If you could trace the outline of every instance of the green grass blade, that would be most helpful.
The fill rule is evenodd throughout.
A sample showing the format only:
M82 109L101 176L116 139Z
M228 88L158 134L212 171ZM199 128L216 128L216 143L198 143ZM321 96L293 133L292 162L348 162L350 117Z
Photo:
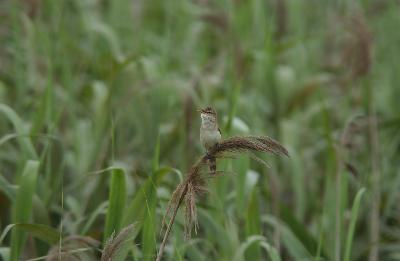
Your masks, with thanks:
M33 123L30 132L33 135L41 132L45 124L51 125L52 120L56 121L54 116L55 112L54 99L54 84L52 75L50 73L48 80L45 90L42 96L39 104L35 111L35 116L34 114Z
M242 243L235 253L233 260L233 261L252 260L261 260L259 259L244 259L244 254L248 249L257 244L264 248L267 252L269 256L272 261L280 261L280 258L275 248L274 248L268 244L264 236L255 236L257 235L248 237L246 241Z
M256 177L253 172L248 171L250 165L250 161L248 157L241 157L232 162L233 168L237 174L235 177L236 179L235 189L236 197L235 196L236 204L236 210L241 219L246 215L246 204L255 184L256 184L257 178L252 177ZM249 180L254 181L256 182L249 182Z
M199 207L198 211L199 217L199 222L206 232L208 236L208 241L212 243L218 251L219 256L229 256L233 255L232 249L234 249L234 245L232 241L232 237L229 234L228 230L227 230L219 224L217 219L208 211Z
M6 195L8 199L12 202L15 200L16 194L16 188L12 185L4 178L2 174L0 174L0 191L1 191Z
M257 189L258 188L254 188L251 195L249 204L247 212L246 225L246 232L247 236L258 235L262 234L261 227L260 217L259 202L259 193ZM246 252L246 260L260 260L260 250L258 246L256 245L251 245Z
M82 229L81 232L82 235L86 235L93 224L98 216L103 215L107 213L108 203L107 201L101 204L94 210L85 224Z
M143 206L144 202L149 199L155 196L156 187L162 179L166 173L174 171L172 169L167 167L163 167L156 171L153 175L148 178L135 195L128 208L124 215L122 224L125 226L132 223L138 222L135 227L136 227L135 231L139 231L145 216L147 209Z
M37 177L39 166L39 161L29 161L26 163L25 168L22 175L20 180L20 184L19 188L17 192L16 201L12 216L13 223L28 223L30 219L32 210L32 202L36 187ZM17 228L12 231L11 244L11 261L18 260L25 240L25 233Z
M302 241L297 238L297 237L290 228L285 223L278 221L275 217L271 216L265 216L262 218L262 222L263 221L270 225L274 227L280 226L282 241L285 246L293 259L296 260L310 259L312 257L305 246L304 245Z
M345 255L343 260L346 261L350 260L350 257L353 239L354 235L355 227L359 211L359 209L362 197L365 191L365 188L361 188L357 193L354 201L351 213L351 217L348 230L346 242L345 251Z
M313 253L313 254L318 252L318 242L316 238L305 228L303 224L299 221L291 210L285 206L281 206L281 218L285 223L291 231L302 243L309 253ZM320 256L325 257L326 256L325 252L321 251Z
M160 135L157 136L156 144L154 152L154 154L152 162L152 171L153 173L157 170L159 169L159 165L160 149Z
M118 233L121 227L122 219L123 212L125 208L126 190L126 186L124 170L120 169L113 169L111 176L111 181L109 197L109 205L107 213L104 234L104 238L103 243L110 237L113 232Z
M10 230L14 228L14 229L18 229L27 233L28 233L34 237L46 242L50 244L50 245L54 244L59 240L60 236L60 235L59 231L53 228L46 225L40 224L36 224L21 223L17 224L11 224L6 227L0 237L0 244L2 244L2 242Z
M143 260L146 261L154 260L156 251L155 252L156 246L156 230L155 232L156 226L156 197L151 197L148 202L147 200L144 207L146 208L147 212L147 214L143 224L142 239L143 251L142 249L143 255Z
M34 195L32 205L33 203L32 219L38 224L50 225L51 223L50 218L50 214L51 212L44 203L38 195L36 195L38 194ZM37 190L41 188L38 185Z
M147 261L155 259L156 239L156 233L155 229L156 225L156 218L155 220L156 212L155 210L157 201L155 196L152 196L148 198L147 197L145 203L146 215L143 226L142 238L143 250L142 249L143 255L143 260ZM154 175L159 168L160 146L160 134L157 137L152 163L152 175Z
M29 134L28 133L28 132L25 128L22 121L16 112L8 106L4 104L0 104L0 112L4 114L12 123L15 129L17 134L22 136L18 141L24 153L28 158L37 159L37 155L29 137L23 136Z
M231 132L233 119L236 113L236 109L239 97L241 92L242 86L241 82L236 82L235 86L230 98L230 108L228 116L228 119L225 127L227 127L225 129L228 134Z
M272 261L281 261L281 259L279 255L277 250L269 244L266 242L262 241L261 243L260 241L260 245L267 251L268 255Z
M207 257L210 258L210 255L204 255L204 251L207 251L214 254L216 257L218 252L217 251L213 243L205 239L198 238L194 239L187 240L181 244L178 251L176 252L179 252L180 256L187 256L189 260L198 261L203 261L207 260ZM201 245L201 247L196 247L196 245Z

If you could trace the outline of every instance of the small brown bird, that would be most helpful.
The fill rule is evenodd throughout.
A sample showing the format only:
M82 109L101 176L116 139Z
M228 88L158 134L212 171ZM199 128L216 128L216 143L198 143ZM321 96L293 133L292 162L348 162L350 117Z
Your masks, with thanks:
M202 145L206 149L208 154L209 149L218 143L221 139L221 132L218 126L217 115L215 110L211 107L206 107L206 108L199 110L201 118L200 136L200 140ZM216 174L216 159L210 155L208 155L210 170L211 174Z

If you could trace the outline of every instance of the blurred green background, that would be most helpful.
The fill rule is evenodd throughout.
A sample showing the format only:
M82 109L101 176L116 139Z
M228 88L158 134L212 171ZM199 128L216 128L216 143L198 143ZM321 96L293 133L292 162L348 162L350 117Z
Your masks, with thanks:
M400 260L400 146L400 62L400 3L394 0L335 1L259 0L240 1L178 0L173 1L139 0L12 0L0 2L0 254L4 260L34 259L59 260L60 251L73 251L62 255L62 260L98 260L110 236L130 224L135 224L113 260L154 260L161 242L161 221L172 193L190 167L203 152L199 140L199 116L195 110L210 104L217 110L223 137L238 135L268 135L281 142L290 151L290 159L260 154L270 168L251 160L246 155L221 161L217 167L227 173L209 181L208 195L197 199L199 230L188 241L183 237L184 211L179 212L162 260Z

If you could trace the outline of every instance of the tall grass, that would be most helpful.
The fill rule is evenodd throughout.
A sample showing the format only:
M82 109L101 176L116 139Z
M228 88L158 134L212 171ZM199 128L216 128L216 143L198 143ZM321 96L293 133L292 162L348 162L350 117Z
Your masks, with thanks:
M43 0L39 1L1 1L0 6L0 253L3 260L77 258L88 260L115 258L130 260L154 260L163 242L162 221L170 199L177 199L176 186L190 180L191 167L204 152L198 141L199 118L195 109L211 105L217 110L223 138L271 135L290 151L290 158L272 156L262 153L244 155L234 153L218 159L218 177L188 186L182 205L187 204L186 211L177 211L168 239L164 243L163 260L323 260L389 260L397 258L399 250L399 163L400 125L398 104L400 75L397 26L400 22L398 1L311 1L282 0L218 1L136 1ZM206 188L205 193L196 194L199 187ZM192 238L185 238L190 230Z
M22 175L19 182L19 186L15 200L15 203L12 215L12 220L14 224L21 223L26 223L30 222L32 209L32 200L36 189L39 164L39 162L35 161L28 161L25 167ZM26 237L25 233L17 227L12 231L11 242L11 249L10 260L18 260L22 253L22 249L25 243Z

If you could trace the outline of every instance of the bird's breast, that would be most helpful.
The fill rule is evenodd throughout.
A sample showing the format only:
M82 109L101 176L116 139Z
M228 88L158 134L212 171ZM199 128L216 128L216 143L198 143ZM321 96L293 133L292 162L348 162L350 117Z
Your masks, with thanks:
M201 129L200 132L200 139L203 146L207 149L211 148L213 146L221 140L221 135L217 128L212 130L205 129Z

